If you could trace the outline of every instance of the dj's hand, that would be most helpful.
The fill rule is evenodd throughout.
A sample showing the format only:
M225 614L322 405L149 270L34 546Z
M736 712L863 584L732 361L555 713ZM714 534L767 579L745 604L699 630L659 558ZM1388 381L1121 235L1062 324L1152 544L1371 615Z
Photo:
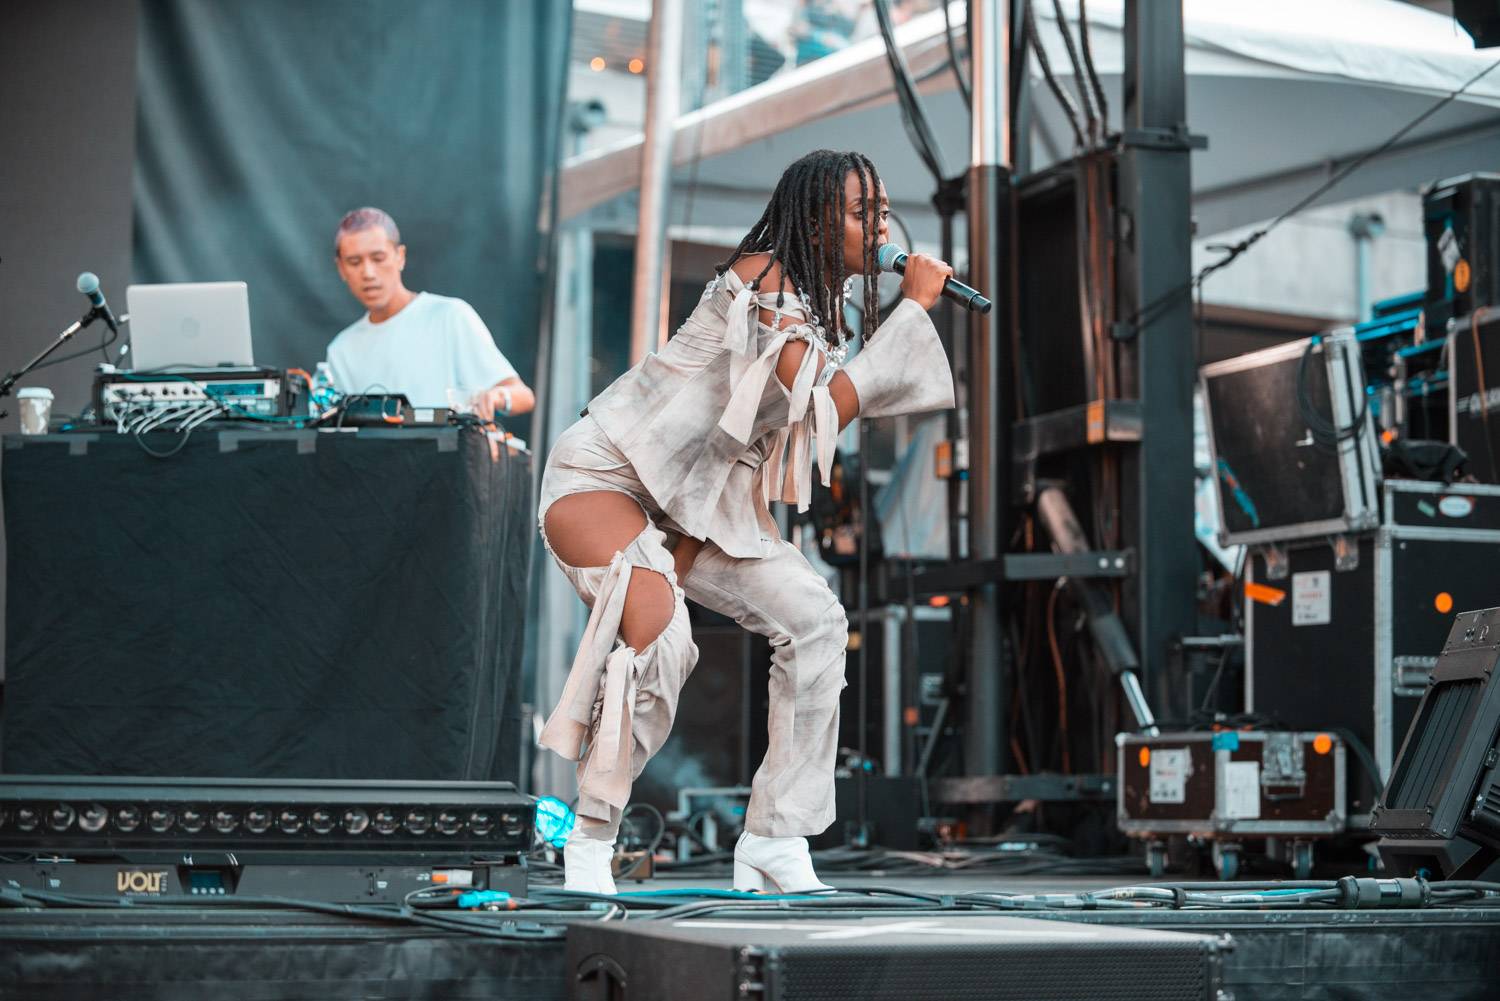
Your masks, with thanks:
M953 275L953 269L946 263L928 255L914 253L909 255L900 287L903 296L919 303L925 309L930 310L941 295L945 279Z
M513 401L513 394L507 387L493 386L473 394L470 401L474 414L484 423L492 423L498 413L502 415L510 413Z

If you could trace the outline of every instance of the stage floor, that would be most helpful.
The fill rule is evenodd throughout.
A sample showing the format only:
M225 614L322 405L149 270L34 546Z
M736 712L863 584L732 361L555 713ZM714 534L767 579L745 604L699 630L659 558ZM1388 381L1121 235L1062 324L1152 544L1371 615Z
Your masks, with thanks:
M562 937L515 940L487 938L440 929L276 907L243 908L224 897L212 907L144 905L106 909L0 907L0 998L45 1001L85 999L353 999L440 998L467 1001L502 998L568 999L572 981ZM1454 906L1419 910L1345 910L1284 907L1228 910L1108 909L1041 909L1006 912L1013 917L1108 924L1229 936L1234 944L1225 961L1225 985L1236 1001L1312 1001L1330 998L1469 1001L1500 996L1500 907ZM724 918L745 927L758 920L922 924L929 921L951 922L998 913L937 911L915 899L903 905L891 894L861 900L850 893L807 914L808 898L750 900L753 911L727 894L728 876L670 876L621 886L628 900L682 910L701 901L695 922ZM1154 885L1120 875L1000 875L940 873L927 875L828 877L844 889L865 888L949 897L972 893L1072 895L1117 887ZM485 927L526 934L535 926L621 917L602 900L595 911L571 914L519 912L486 915ZM635 909L626 921L662 920L649 911ZM1080 987L1079 999L1114 997L1105 989L1092 993ZM534 881L533 897L547 897L546 883Z
M838 873L824 875L824 880L837 889L848 887L878 887L927 893L956 894L975 892L1036 893L1080 893L1122 886L1151 885L1155 882L1144 875L1139 879L1120 874L1104 875L1030 875L1004 876L947 872L915 875L861 874ZM720 875L706 876L665 873L647 881L621 881L616 888L622 892L676 890L695 888L714 890L731 890L733 885L729 872ZM1158 882L1166 885L1183 881L1165 879ZM547 886L545 882L535 881L535 886Z

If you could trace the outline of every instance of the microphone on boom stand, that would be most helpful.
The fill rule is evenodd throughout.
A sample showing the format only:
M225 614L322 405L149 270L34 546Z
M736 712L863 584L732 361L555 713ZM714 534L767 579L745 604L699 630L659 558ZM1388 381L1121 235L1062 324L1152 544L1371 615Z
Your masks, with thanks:
M91 272L85 271L79 275L76 284L76 289L87 297L93 308L91 312L99 318L103 319L112 332L118 335L118 324L103 295L98 277ZM88 321L84 321L82 325L87 325Z
M90 300L91 308L83 316L61 332L52 343L20 369L7 374L0 381L0 397L8 396L17 382L40 365L47 357L96 319L102 319L111 330L118 336L118 323L110 310L103 294L97 276L90 272L82 272L76 282L76 289ZM0 409L0 418L7 416L7 412Z

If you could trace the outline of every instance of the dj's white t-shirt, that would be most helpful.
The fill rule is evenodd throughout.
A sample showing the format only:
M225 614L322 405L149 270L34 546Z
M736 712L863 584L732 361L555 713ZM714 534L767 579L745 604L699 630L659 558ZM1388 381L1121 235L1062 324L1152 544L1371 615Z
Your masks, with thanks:
M448 407L448 389L457 390L463 398L518 374L500 351L476 311L464 300L420 291L403 309L382 323L371 323L368 314L341 331L328 346L327 357L337 389L345 395L369 393L405 394L414 407Z

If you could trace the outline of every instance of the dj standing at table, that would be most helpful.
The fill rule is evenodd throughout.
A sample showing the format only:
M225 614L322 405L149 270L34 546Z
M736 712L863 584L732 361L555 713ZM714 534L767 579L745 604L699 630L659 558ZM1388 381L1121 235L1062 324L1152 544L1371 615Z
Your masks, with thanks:
M343 218L335 234L335 258L339 275L368 313L341 331L328 346L327 359L337 388L346 395L373 393L405 394L414 407L451 407L449 390L455 390L460 400L473 402L475 412L483 416L524 414L533 410L536 398L498 348L484 322L470 305L461 299L406 289L402 279L407 253L394 220L380 208L355 208Z

